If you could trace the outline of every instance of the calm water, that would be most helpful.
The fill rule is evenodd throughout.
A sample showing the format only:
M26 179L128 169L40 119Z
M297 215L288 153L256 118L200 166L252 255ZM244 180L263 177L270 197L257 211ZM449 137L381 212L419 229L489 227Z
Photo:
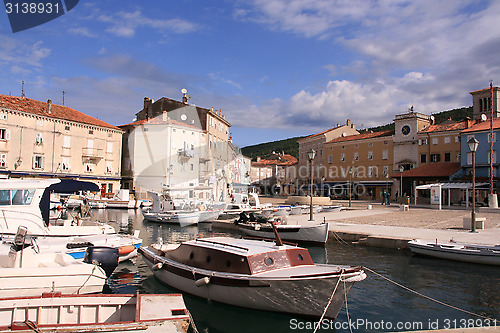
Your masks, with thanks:
M365 266L411 289L459 308L488 317L497 319L496 326L500 325L500 267L477 265L413 256L407 251L350 245L330 241L326 247L308 247L314 262ZM466 314L415 295L367 271L367 279L355 284L348 297L347 311L345 305L334 322L324 321L319 332L349 332L348 313L353 332L378 332L446 328L457 328L494 325L494 322ZM290 316L238 308L211 302L185 294L185 303L194 317L198 331L207 333L262 332L312 332L313 323ZM216 235L240 236L236 233L217 230L212 230L210 223L187 227L169 226L143 221L141 211L102 210L94 212L93 220L108 221L125 233L140 229L144 246L153 243L160 236L167 242L179 242L195 238ZM155 279L141 257L134 261L120 264L111 279L110 288L114 293L163 293L176 292Z

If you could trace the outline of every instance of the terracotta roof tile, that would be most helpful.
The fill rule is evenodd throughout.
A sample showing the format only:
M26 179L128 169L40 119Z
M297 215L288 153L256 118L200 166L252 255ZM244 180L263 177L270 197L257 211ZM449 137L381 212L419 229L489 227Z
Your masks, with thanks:
M155 117L155 118L139 120L133 122L128 124L120 125L117 127L121 128L129 126L137 126L145 124L152 125L175 125L199 130L201 128L187 124L183 122L179 121L169 118L166 120L161 119L161 117Z
M306 139L315 137L329 132L333 130L338 129L342 127L347 126L345 123L344 125L340 125L333 128L328 129L324 131L302 138L296 141L298 141Z
M370 132L364 133L342 137L337 138L326 143L346 142L347 141L359 140L373 138L388 136L390 136L394 135L395 130L386 130L388 131Z
M458 130L462 130L467 128L467 121L461 121L463 122L443 123L437 124L429 126L426 128L420 131L420 133L442 132L449 131Z
M253 167L254 166L269 166L274 165L285 166L289 166L297 164L298 162L297 158L294 157L288 154L276 154L271 156L271 158L267 159L261 159L257 162L252 162Z
M462 131L461 133L465 133L481 131L485 131L490 129L490 121L488 118L488 120L481 122L479 122L473 125L469 128ZM494 118L493 121L493 128L495 129L499 129L500 127L500 118Z
M430 177L428 178L445 177L449 177L451 176L461 169L460 162L442 162L438 163L428 163L413 169L403 171L403 177L408 177L423 178ZM397 172L393 174L393 178L399 178L401 175L401 173Z
M97 126L119 130L119 128L100 120L68 107L55 104L51 104L50 113L48 111L48 103L24 97L10 96L0 94L0 108L4 108L38 115L53 118L60 119Z

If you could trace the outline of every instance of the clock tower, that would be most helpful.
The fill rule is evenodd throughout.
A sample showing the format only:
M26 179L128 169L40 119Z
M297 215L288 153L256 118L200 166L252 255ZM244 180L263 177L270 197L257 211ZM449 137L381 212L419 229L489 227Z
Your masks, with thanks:
M414 111L414 107L412 106L408 113L396 115L394 121L395 125L394 146L394 160L393 170L397 172L402 164L406 171L416 166L418 161L418 144L417 133L432 124L432 116L430 116L420 113Z

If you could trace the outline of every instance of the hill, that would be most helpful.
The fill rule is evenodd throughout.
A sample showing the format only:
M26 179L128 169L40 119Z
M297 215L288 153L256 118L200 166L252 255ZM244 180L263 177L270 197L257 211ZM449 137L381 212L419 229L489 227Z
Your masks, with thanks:
M243 155L250 157L253 161L258 156L265 158L272 154L272 152L283 152L298 158L299 148L297 140L304 137L295 137L286 139L244 147L241 150ZM472 117L472 107L462 107L464 108L455 109L431 114L435 117L435 123L441 123L451 118L453 121L462 121L467 117ZM395 129L394 123L384 125L378 126L362 130L362 132L371 131L375 132Z

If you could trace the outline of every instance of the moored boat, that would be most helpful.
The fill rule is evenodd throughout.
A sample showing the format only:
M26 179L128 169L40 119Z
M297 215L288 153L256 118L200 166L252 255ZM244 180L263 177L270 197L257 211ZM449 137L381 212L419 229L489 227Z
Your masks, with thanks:
M325 244L328 239L328 223L320 223L322 224L306 225L295 225L281 224L275 226L278 231L281 239L294 242L301 242ZM246 222L248 223L238 223L238 227L241 233L248 236L271 239L275 237L272 224L270 223Z
M223 237L214 237L188 241L181 244L155 244L138 249L146 263L160 281L182 291L204 298L223 303L242 307L309 317L319 318L327 306L325 318L335 318L353 284L366 278L362 267L345 266L314 263L307 249L294 246L284 245L280 241L274 242Z
M408 246L413 253L445 259L481 264L496 265L500 265L500 245L490 246L468 244L464 244L453 242L445 242L429 241L416 239L408 242Z
M22 297L0 298L0 332L140 332L187 332L189 325L189 317L182 296L178 294L167 294L163 295L151 294L141 294L133 295L127 294L105 295L63 295L59 293L48 293L32 297Z

